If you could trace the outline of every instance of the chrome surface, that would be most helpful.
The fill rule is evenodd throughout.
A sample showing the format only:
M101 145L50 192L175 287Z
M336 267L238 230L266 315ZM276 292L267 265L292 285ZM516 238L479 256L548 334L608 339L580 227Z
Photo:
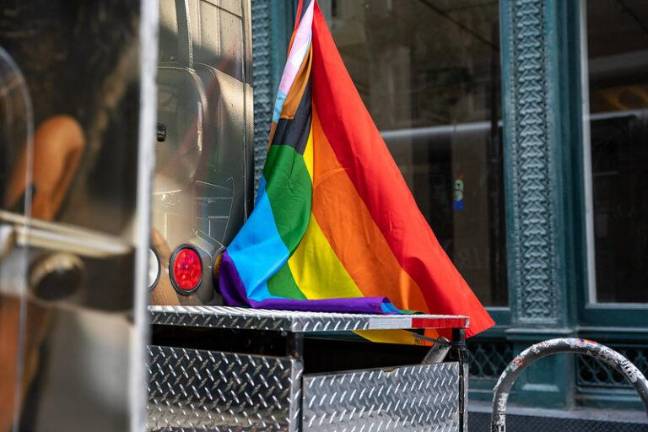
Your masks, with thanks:
M233 431L295 431L298 422L302 367L295 359L257 356L157 346L150 346L148 412L147 431L186 430Z
M52 251L72 253L85 257L99 258L117 255L126 255L129 251L129 245L122 239L103 234L97 231L80 228L65 224L48 222L36 219L30 219L28 224L25 216L0 210L0 223L13 227L16 237L17 246L27 246Z
M575 338L557 338L540 342L529 347L514 358L501 375L493 390L492 412L490 428L491 432L506 432L506 413L508 398L514 384L519 376L529 365L542 358L561 353L572 353L591 356L601 361L614 369L632 384L639 395L644 404L647 415L648 413L648 381L641 371L625 357L612 349L590 340Z
M220 306L149 306L152 324L198 327L249 329L276 331L303 332L333 332L363 330L376 330L422 328L427 328L427 325L416 326L417 320L423 321L428 320L437 324L429 328L441 328L468 327L468 318L459 316L439 315L376 315L268 310Z
M157 255L153 249L148 249L148 259L147 284L147 288L150 290L154 288L160 276L161 268L159 259Z
M0 223L0 260L6 256L11 252L15 245L16 241L16 235L15 231L13 227L9 225L5 225Z
M6 68L0 63L0 225L7 236L0 265L0 432L14 431L91 430L95 432L142 430L134 426L144 417L144 399L138 404L135 384L143 380L146 311L141 286L144 282L144 261L134 259L135 250L146 250L150 226L142 217L149 213L150 189L139 181L151 172L143 163L152 161L139 151L152 146L153 134L139 136L137 130L152 129L153 121L142 123L148 103L140 88L153 84L154 76L143 71L140 53L156 52L155 33L157 21L145 29L140 26L143 1L68 2L64 0L31 0L3 5L3 18L0 22L0 45L17 68L5 81ZM82 273L75 290L59 281ZM18 87L23 87L28 101L21 102L12 96Z
M249 0L216 1L212 0L162 0L158 3L160 16L160 38L157 80L157 119L160 138L155 147L155 166L152 188L152 205L153 245L163 269L168 268L170 253L183 244L190 244L200 249L206 264L203 281L193 293L176 292L167 272L163 270L151 293L150 304L175 305L218 304L211 269L216 257L232 239L246 219L252 200L252 177L250 173L253 156L251 144L253 114L252 109L250 23Z
M17 407L22 399L24 391L19 380L25 373L24 359L25 309L26 309L24 288L27 284L28 248L16 248L16 226L0 221L0 432L9 431L17 420ZM27 83L22 72L0 39L0 209L14 211L20 219L21 228L27 228L31 222L28 216L31 205L31 190L25 190L21 197L14 203L6 202L10 186L9 178L11 169L18 173L17 183L31 181L33 164L29 158L20 156L31 154L33 139L33 116L31 100ZM22 165L22 173L14 167Z
M368 370L330 375L305 376L303 382L303 431L312 432L337 431L341 432L368 431L425 431L452 432L459 431L459 367L457 363L443 363L439 364L405 367L388 370Z

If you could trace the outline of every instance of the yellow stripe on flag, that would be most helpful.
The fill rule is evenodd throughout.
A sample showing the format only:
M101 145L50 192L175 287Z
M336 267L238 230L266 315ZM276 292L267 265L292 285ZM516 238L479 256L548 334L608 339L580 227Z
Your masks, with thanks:
M311 125L309 133L308 139L304 150L303 157L306 167L312 182L313 178L313 154L314 156L313 147L313 130Z
M311 214L309 224L302 240L288 262L293 277L300 290L309 299L362 297L362 293L346 271L328 242L314 216ZM325 277L327 286L322 286L323 274Z
M375 343L398 344L407 345L433 346L432 342L415 336L417 335L407 330L358 330L353 333L355 333L365 339Z

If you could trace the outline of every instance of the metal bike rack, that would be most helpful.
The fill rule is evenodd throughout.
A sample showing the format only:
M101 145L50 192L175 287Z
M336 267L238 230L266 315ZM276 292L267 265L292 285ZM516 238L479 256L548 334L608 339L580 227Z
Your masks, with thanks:
M528 348L512 360L500 377L494 389L491 423L491 432L506 432L506 408L509 394L513 385L523 370L537 360L552 355L560 353L572 353L590 356L600 360L620 373L633 385L639 394L646 408L648 415L648 382L640 370L626 358L617 352L605 346L589 340L574 338L557 338L538 343Z

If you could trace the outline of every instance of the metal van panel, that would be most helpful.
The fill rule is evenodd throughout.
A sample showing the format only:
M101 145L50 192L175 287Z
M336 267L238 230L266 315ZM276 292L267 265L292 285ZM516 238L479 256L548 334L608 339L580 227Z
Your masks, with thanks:
M21 69L33 104L34 131L30 155L35 171L23 189L32 196L31 214L27 205L24 212L31 217L25 234L17 233L26 253L21 268L4 269L0 260L0 344L0 370L7 372L9 365L18 371L13 395L5 395L4 376L0 375L0 406L7 408L6 400L14 400L16 418L8 419L0 409L0 431L89 430L100 432L136 430L144 418L142 392L145 338L144 267L150 232L148 224L150 159L154 130L155 94L150 92L154 81L157 47L157 7L153 16L142 1L108 0L101 2L72 2L65 0L31 0L4 5L0 29L0 46L7 51ZM3 315L19 325L10 331L18 334L19 352L12 356ZM80 272L67 283L58 277L71 270ZM18 273L24 274L20 285L12 286L4 276L15 279ZM3 212L0 216L0 226L17 222ZM145 74L145 63L151 59L153 67ZM13 205L3 209L20 214ZM13 162L10 167L15 171L21 164Z
M249 0L159 0L161 18L160 39L158 126L160 133L156 147L157 162L153 182L153 205L154 225L152 249L159 259L162 272L150 288L151 304L218 304L222 302L214 287L211 267L216 258L235 235L250 211L253 197L251 173L253 161L253 148L249 143L253 130L252 110L251 63ZM199 289L190 293L177 293L168 274L169 259L177 248L185 244L198 247L205 261L203 279ZM170 74L172 69L184 71L185 83ZM197 126L196 133L187 130L187 126ZM192 106L191 99L197 99Z

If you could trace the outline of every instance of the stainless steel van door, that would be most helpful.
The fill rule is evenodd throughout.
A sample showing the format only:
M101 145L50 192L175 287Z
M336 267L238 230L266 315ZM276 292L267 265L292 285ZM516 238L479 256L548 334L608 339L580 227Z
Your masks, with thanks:
M145 399L146 273L149 236L150 182L155 125L155 93L157 4L130 0L83 1L79 0L29 0L22 2L2 2L3 18L0 22L0 44L10 62L0 62L2 141L0 145L0 294L0 371L10 375L7 382L0 375L0 410L0 432L60 430L124 431L143 428ZM32 108L16 113L22 102L7 102L18 75L23 95ZM25 119L27 126L15 127L17 118Z

